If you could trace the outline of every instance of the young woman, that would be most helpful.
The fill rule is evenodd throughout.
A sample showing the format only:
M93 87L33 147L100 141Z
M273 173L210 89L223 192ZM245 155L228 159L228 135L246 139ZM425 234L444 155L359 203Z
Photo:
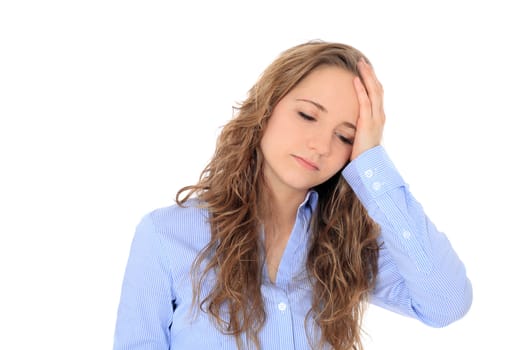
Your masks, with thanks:
M115 335L114 349L361 349L360 329L365 307L370 302L435 327L444 326L464 316L471 304L472 290L463 265L444 234L437 230L413 196L380 143L385 120L382 88L368 60L356 49L340 43L309 42L286 50L270 65L252 88L235 116L221 131L214 156L202 173L198 184L180 189L176 205L158 209L145 216L137 228L125 273Z

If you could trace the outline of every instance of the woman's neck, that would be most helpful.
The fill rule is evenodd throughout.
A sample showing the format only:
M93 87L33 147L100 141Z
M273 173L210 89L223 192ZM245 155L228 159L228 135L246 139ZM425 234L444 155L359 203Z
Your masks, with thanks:
M265 204L263 207L263 219L265 223L275 226L291 228L295 222L298 207L305 200L306 193L294 192L276 192L271 190L266 192L264 199Z

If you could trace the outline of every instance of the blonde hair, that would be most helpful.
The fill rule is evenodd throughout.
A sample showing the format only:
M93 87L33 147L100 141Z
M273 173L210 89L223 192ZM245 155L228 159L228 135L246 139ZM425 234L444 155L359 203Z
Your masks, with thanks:
M210 314L223 333L233 335L240 350L243 335L259 350L260 346L258 335L266 320L266 314L261 293L263 248L260 236L262 222L261 203L265 187L262 174L263 159L260 148L261 139L273 109L282 98L313 70L322 65L339 66L358 76L357 61L365 55L352 47L344 44L314 41L298 45L285 51L263 72L232 120L225 125L218 138L215 152L210 162L203 171L197 184L182 188L177 194L177 203L182 206L189 197L195 194L210 212L211 240L196 258L193 268L194 303ZM317 341L310 340L313 347L329 344L333 349L362 349L360 334L363 314L368 295L374 285L377 272L378 247L377 240L378 229L340 172L316 188L320 198L312 219L306 268L312 284L313 300L307 319L312 319L321 331ZM211 271L216 276L210 293L201 299L200 295L204 280ZM223 319L225 310L228 319Z

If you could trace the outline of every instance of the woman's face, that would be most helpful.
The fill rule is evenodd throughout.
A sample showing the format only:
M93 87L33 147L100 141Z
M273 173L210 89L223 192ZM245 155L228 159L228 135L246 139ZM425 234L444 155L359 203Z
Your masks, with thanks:
M283 194L297 192L302 195L311 188L326 181L342 168L349 161L359 112L359 105L353 82L354 75L345 69L333 66L321 66L310 73L276 105L270 117L264 134L261 141L261 147L264 158L264 175L267 183L275 193Z

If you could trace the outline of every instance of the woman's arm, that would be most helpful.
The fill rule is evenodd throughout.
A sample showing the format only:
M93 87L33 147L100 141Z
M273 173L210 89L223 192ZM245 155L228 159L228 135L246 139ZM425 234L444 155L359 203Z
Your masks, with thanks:
M453 249L446 236L438 230L425 214L422 207L414 198L382 146L376 146L360 155L344 169L343 174L370 215L381 227L380 243L384 243L380 253L378 279L372 298L372 302L393 311L414 317L431 326L438 327L444 326L462 317L469 310L472 300L472 288L463 264Z
M144 217L137 227L131 247L123 282L120 302L118 311L114 342L114 350L164 350L169 349L169 329L172 317L172 304L175 298L172 289L170 268L163 250L159 236L156 231L150 215Z

